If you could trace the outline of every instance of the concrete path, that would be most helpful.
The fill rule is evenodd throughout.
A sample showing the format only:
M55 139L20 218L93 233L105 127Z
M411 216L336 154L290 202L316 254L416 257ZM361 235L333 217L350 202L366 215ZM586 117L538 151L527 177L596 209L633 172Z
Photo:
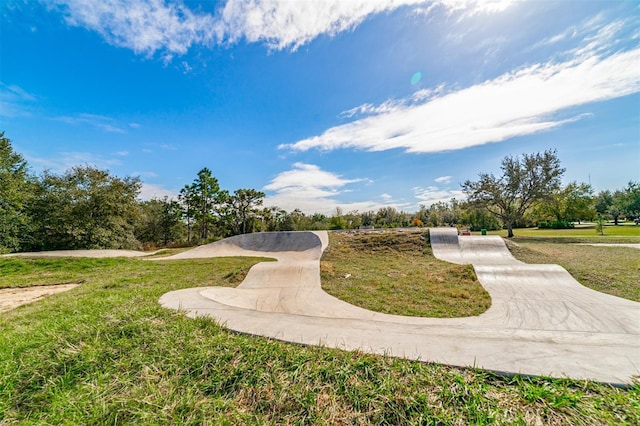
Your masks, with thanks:
M640 375L640 304L589 290L578 283L558 265L526 265L513 258L499 237L458 237L455 229L431 228L431 241L435 256L455 263L473 263L479 280L492 296L492 307L478 317L445 319L408 317L376 313L348 304L325 293L320 286L319 260L328 242L327 232L296 232L248 234L201 247L161 260L222 256L263 256L277 258L277 262L259 263L252 268L243 283L236 289L213 287L185 289L164 294L159 301L165 307L184 310L189 316L211 316L233 330L296 343L336 347L459 366L474 366L501 372L595 380L623 384L631 383L633 375Z

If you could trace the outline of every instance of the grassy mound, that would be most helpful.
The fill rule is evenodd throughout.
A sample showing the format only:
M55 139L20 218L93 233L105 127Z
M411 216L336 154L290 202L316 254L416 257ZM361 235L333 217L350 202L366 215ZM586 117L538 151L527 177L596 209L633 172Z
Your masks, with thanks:
M322 288L328 293L356 306L383 313L414 316L435 317L459 317L479 315L488 309L491 303L490 296L478 282L471 265L457 265L441 261L434 257L428 244L428 235L418 232L387 231L383 232L352 232L330 233L330 243L322 258L321 265Z

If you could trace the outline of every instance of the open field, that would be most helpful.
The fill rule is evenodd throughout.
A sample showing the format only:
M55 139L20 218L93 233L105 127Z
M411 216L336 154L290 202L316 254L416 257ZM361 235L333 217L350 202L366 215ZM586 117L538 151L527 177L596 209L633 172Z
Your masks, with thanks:
M619 226L609 225L604 226L604 236L597 232L594 224L587 224L571 229L560 229L556 230L550 229L524 228L518 228L513 230L515 237L554 238L580 239L578 242L603 243L613 242L622 243L640 243L640 225L634 225L629 222ZM507 230L500 230L498 231L488 231L488 235L499 235L503 237L507 236ZM474 232L473 235L480 235L480 232Z
M164 292L186 287L209 285L236 286L256 259L217 258L185 261L149 262L137 259L0 259L0 286L7 287L32 283L84 281L78 288L0 315L0 417L6 424L248 424L633 424L640 424L640 384L625 390L591 382L515 377L499 377L490 372L442 366L324 348L299 346L230 332L209 319L193 319L159 306L158 299Z
M514 237L507 245L515 257L527 263L553 263L561 265L575 278L582 284L592 289L631 300L640 302L640 250L625 247L587 246L567 243L559 238L538 238Z
M321 267L322 288L330 294L354 305L378 312L403 315L433 317L459 317L480 315L491 305L490 296L478 282L472 266L451 264L435 258L426 242L427 234L420 232L388 232L384 233L336 232L329 233L331 243L322 258Z

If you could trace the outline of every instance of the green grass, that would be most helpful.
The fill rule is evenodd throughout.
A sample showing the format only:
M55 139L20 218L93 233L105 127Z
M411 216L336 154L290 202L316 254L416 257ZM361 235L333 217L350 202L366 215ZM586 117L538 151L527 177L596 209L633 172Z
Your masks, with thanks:
M515 237L557 238L574 238L582 240L589 239L585 242L599 243L600 242L615 242L640 243L640 225L635 225L629 223L621 225L606 225L604 228L604 236L597 232L594 224L588 224L572 229L560 229L556 230L550 229L524 228L518 228L513 230ZM507 236L507 230L499 230L497 231L488 231L488 235L499 235L505 237ZM473 235L480 235L480 232L474 232Z
M323 289L330 294L354 305L382 313L431 317L458 317L479 315L488 309L491 303L490 296L478 282L473 269L470 265L456 265L435 259L427 242L427 235L419 232L390 232L370 233L352 232L330 233L330 243L322 258L321 265L321 279Z
M182 313L160 307L157 299L167 291L187 287L209 285L236 286L256 259L223 258L182 261L149 262L137 259L90 260L86 259L42 260L22 259L22 266L1 258L3 286L11 282L27 283L57 271L49 278L62 281L83 280L84 284L70 291L0 314L0 424L115 424L400 424L640 424L640 386L622 389L592 382L538 378L501 377L485 371L449 367L326 348L301 346L230 332L208 319L189 319Z
M640 250L622 247L585 246L567 242L567 238L548 238L514 237L508 244L509 249L516 258L527 263L545 263L558 264L565 268L572 276L582 284L592 289L616 296L640 302ZM584 242L580 238L571 242Z

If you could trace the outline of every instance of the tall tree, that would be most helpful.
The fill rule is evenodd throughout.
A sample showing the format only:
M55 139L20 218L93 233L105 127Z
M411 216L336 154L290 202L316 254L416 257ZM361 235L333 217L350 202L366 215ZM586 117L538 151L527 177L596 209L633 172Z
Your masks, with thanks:
M165 247L172 243L176 243L183 239L185 224L182 220L182 211L180 205L175 201L166 196L162 199L154 199L140 203L140 221L136 228L136 236L142 243Z
M509 238L513 237L513 227L515 223L523 218L525 213L536 203L546 199L559 190L564 169L560 167L560 161L555 150L548 150L543 153L525 154L521 157L508 156L503 159L501 165L502 175L496 178L493 174L481 173L478 181L467 180L462 185L462 189L467 195L470 202L485 209L504 222L507 227Z
M640 183L632 181L630 181L625 189L612 191L606 190L602 191L597 195L595 207L597 212L602 215L608 215L614 220L614 224L618 225L619 218L624 214L629 218L636 218L640 216Z
M178 198L181 207L183 220L185 221L187 229L187 240L188 244L191 244L192 238L192 227L195 220L196 204L196 187L194 183L190 185L185 185L181 190Z
M234 234L243 234L253 232L258 212L257 207L262 205L263 200L265 193L252 189L238 189L228 199L230 222L231 229Z
M558 222L569 222L580 221L586 219L592 219L596 217L595 201L592 188L589 184L583 183L578 183L574 181L561 188L555 193L537 207L535 215L539 218L551 218Z
M624 211L628 218L636 218L640 217L640 182L630 181L624 191L623 201Z
M199 171L197 177L194 181L193 186L194 204L196 208L194 214L200 233L201 240L207 240L215 224L219 206L225 202L226 194L220 188L218 181L212 174L211 170L206 167Z
M119 178L111 175L106 171L89 166L76 166L61 176L45 172L40 182L33 207L37 222L35 249L46 249L133 248L140 245L134 235L135 222L139 213L137 199L141 186L139 178L135 177Z
M29 231L31 220L27 207L33 194L34 186L33 178L29 175L26 162L21 155L13 150L10 139L5 137L4 132L0 132L0 252L7 251L16 251L20 249L23 242Z

